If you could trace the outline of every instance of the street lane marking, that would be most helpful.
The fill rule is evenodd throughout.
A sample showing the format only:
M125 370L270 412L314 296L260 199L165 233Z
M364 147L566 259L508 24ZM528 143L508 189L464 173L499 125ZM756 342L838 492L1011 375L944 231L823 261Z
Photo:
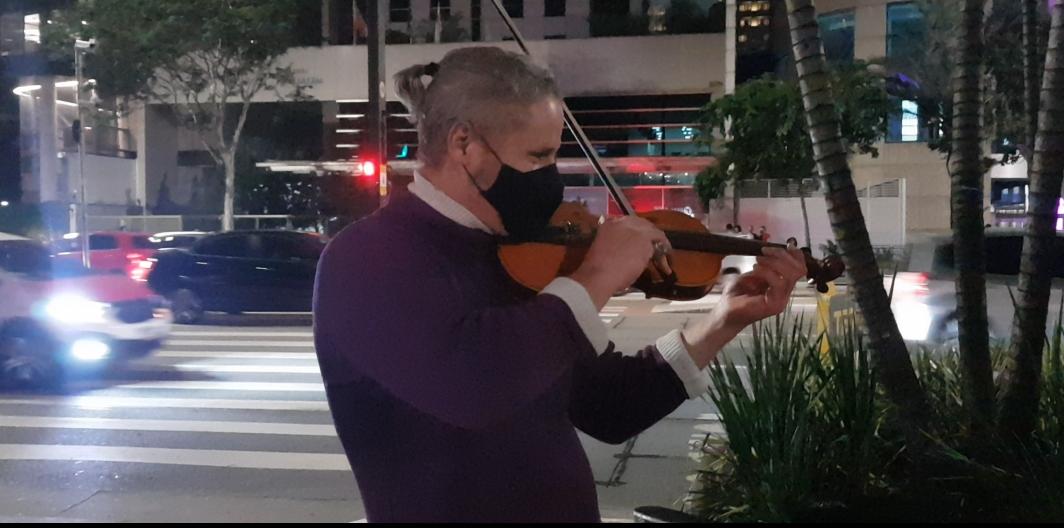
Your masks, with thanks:
M277 400L174 398L150 398L127 396L76 396L74 397L48 397L20 399L0 399L0 405L37 405L54 407L58 406L75 407L87 410L108 410L114 408L191 408L207 410L252 410L275 411L309 411L318 412L329 411L328 403L323 401Z
M351 471L345 454L297 453L262 451L208 450L101 446L13 444L0 444L0 460L68 461L77 462L82 461L153 464L234 468L318 471Z

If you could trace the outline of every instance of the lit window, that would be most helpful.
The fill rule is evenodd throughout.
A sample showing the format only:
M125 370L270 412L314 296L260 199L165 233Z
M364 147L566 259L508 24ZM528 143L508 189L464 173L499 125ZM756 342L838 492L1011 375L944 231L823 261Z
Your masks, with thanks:
M40 20L40 14L31 14L24 17L24 28L23 32L25 41L37 43L41 43Z
M904 100L902 103L902 119L901 134L903 142L913 142L919 140L919 127L918 108L915 101Z

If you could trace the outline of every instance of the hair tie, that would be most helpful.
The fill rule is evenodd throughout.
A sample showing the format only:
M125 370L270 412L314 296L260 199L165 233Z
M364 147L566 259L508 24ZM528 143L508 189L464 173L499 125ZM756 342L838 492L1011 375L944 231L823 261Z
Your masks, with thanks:
M433 77L438 73L439 69L439 65L435 62L431 62L423 67L423 74L428 76Z

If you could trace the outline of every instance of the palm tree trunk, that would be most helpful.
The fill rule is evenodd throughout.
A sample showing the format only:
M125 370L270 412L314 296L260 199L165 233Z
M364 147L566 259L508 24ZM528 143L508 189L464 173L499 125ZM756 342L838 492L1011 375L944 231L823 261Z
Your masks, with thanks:
M952 159L950 163L954 254L957 273L955 280L956 288L960 356L963 376L964 399L975 434L982 433L993 420L994 402L993 376L990 358L985 279L985 244L983 211L984 173L982 146L982 101L984 0L964 0L958 37L959 63L954 72L953 83Z
M739 225L739 218L740 196L740 186L739 181L735 180L733 184L733 225Z
M808 215L804 191L799 182L799 191L798 191L800 202L804 225L805 247L812 247Z
M1026 117L1025 137L1024 142L1031 151L1026 153L1029 175L1033 164L1032 154L1035 145L1038 123L1040 77L1041 65L1038 60L1039 35L1038 6L1039 0L1023 0L1023 35L1024 57L1024 98Z
M927 399L916 377L904 342L892 313L879 268L876 262L848 163L847 152L842 143L839 118L835 108L814 6L811 0L786 0L793 51L818 173L825 185L828 216L851 281L851 287L862 314L879 379L890 399L897 407L911 445L923 445L922 431L927 427L929 413Z
M1005 389L1000 426L1002 434L1025 438L1033 431L1037 414L1043 350L1053 272L1056 215L1064 173L1064 101L1064 1L1057 0L1052 7L1052 22L1042 84L1038 128L1030 177L1030 199L1021 265L1016 314L1013 323L1010 356L1004 377Z

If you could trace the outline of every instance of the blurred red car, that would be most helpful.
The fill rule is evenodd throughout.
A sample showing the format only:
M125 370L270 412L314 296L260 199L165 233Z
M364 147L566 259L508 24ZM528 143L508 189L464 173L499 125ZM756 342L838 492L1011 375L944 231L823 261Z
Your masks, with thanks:
M90 266L93 270L123 274L137 281L145 281L151 268L151 263L147 260L156 254L157 246L151 239L153 234L121 231L95 232L89 235ZM54 258L59 263L82 263L81 240L78 233L69 233L53 244Z

